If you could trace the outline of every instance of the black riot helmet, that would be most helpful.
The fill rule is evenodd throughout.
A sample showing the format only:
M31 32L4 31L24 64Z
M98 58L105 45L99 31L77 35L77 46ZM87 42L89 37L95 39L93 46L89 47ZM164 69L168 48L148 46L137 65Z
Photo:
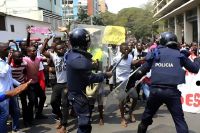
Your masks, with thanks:
M91 42L90 35L88 31L82 28L77 28L73 30L69 35L70 45L71 43L72 48L74 48L84 50L86 51L89 47Z
M163 32L165 33L161 33L160 42L159 44L165 46L172 48L177 48L178 46L177 37L174 33L170 32Z

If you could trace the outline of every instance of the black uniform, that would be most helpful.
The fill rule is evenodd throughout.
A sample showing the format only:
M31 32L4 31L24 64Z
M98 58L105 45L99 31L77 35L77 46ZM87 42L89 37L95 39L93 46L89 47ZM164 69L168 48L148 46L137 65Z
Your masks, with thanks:
M106 78L107 78L106 74L103 73L97 74L92 73L92 56L90 53L86 52L87 47L87 43L89 42L88 38L89 36L87 31L83 29L76 29L71 33L70 37L70 41L73 48L73 49L68 52L65 56L65 60L67 69L67 74L68 92L68 96L69 100L71 103L78 118L78 133L91 133L92 128L90 120L91 116L91 107L89 101L89 100L86 95L86 86L91 85L89 84L101 82Z
M144 113L143 113L141 122L138 127L138 133L146 133L147 127L153 123L152 118L162 104L165 103L172 116L173 119L176 127L177 133L188 133L188 127L185 121L180 96L181 98L181 92L177 89L177 85L180 84L185 83L185 71L181 68L183 67L187 69L189 71L193 73L198 73L200 67L200 63L198 58L193 62L178 50L173 47L167 47L171 45L160 45L155 49L151 52L146 55L147 62L143 65L141 70L149 71L151 68L151 78L152 82L151 84L150 95L146 105ZM175 35L167 31L167 35L170 34ZM175 42L171 42L171 44L176 44ZM141 73L145 73L144 71Z

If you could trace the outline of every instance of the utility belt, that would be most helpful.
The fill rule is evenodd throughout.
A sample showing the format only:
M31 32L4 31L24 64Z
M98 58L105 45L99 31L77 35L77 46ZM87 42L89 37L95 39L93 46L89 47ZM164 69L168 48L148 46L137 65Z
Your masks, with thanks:
M163 84L151 84L151 87L154 88L167 89L177 89L177 85L173 85Z
M85 94L81 95L81 94L78 95L68 94L68 98L70 102L71 106L73 103L74 102L75 102L81 106L82 107L90 105L94 105L95 101L95 98L91 97L92 98L87 97Z

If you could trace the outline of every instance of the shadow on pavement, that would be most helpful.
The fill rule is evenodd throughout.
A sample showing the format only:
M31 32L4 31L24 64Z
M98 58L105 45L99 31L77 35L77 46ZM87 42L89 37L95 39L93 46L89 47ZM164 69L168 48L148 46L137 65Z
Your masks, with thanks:
M135 130L129 130L127 131L116 131L111 133L137 133L137 131Z
M23 130L23 132L28 133L47 133L47 132L52 130L52 129L47 127L41 126L34 126L28 129Z
M175 127L161 124L162 125L155 126L157 127L151 128L151 129L146 132L148 133L162 133L160 132L165 133L176 133L176 131ZM195 133L195 132L190 130L189 133Z

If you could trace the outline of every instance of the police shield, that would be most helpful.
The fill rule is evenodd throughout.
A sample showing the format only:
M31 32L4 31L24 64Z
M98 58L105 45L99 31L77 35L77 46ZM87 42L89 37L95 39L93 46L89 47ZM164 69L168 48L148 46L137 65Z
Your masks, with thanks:
M119 104L124 100L125 100L128 95L139 83L133 80L133 78L131 78L138 70L139 69L138 67L135 71L130 74L128 78L116 87L107 97L106 103L105 104L104 111L110 113L115 111L119 109ZM133 88L130 86L134 86ZM141 82L141 80L138 81ZM131 88L133 89L130 89Z

